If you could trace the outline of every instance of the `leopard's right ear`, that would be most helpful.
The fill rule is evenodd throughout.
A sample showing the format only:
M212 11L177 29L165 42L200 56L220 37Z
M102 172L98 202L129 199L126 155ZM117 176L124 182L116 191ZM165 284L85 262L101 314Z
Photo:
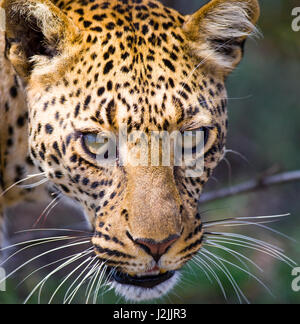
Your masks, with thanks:
M243 47L246 39L253 34L257 34L256 24L260 14L259 4L257 0L211 0L194 14L186 17L186 21L183 26L183 30L189 42L189 47L191 54L198 58L200 62L204 63L208 66L226 76L230 72L235 68L242 58L243 52Z
M17 72L21 77L28 78L34 68L38 66L49 65L55 58L59 57L66 48L65 43L73 44L79 36L79 30L71 20L58 8L50 0L4 0L2 6L5 11L6 21L6 55L13 65Z

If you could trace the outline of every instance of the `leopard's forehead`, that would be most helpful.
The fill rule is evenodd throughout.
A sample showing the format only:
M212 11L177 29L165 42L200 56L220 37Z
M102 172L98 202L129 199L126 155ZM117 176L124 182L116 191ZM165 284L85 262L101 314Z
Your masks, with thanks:
M62 104L68 109L60 113L61 118L72 117L76 123L81 123L81 127L117 128L122 124L128 124L129 129L147 130L178 129L184 121L198 114L202 114L207 118L216 118L224 114L225 102L214 97L224 97L224 83L211 73L205 72L201 65L188 51L185 36L182 30L184 17L174 10L165 7L157 1L115 0L112 1L87 1L59 2L59 6L76 24L82 32L81 50L77 55L75 63L66 68L63 79L56 83L56 88L51 84L52 91L48 91L48 95L43 96L43 106Z

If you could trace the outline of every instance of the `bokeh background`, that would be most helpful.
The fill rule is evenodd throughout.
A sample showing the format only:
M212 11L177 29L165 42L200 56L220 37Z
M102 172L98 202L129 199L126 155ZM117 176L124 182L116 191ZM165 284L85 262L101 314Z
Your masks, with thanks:
M228 142L228 148L241 154L230 154L226 156L228 163L223 161L205 190L214 190L239 183L268 173L300 169L300 32L294 32L291 27L292 19L291 12L293 8L300 6L299 0L261 0L262 14L258 25L263 36L257 40L248 41L243 62L227 81L229 95L229 118L230 122ZM291 216L270 226L294 239L294 241L254 227L245 229L233 228L236 233L240 231L275 244L283 248L286 254L300 264L300 183L292 183L271 188L258 192L221 200L200 206L206 221L232 217L269 215L290 213ZM248 249L238 249L265 269L262 273L250 267L251 271L272 289L273 297L257 282L250 276L231 268L232 273L241 289L252 303L300 303L300 293L293 292L291 285L293 279L290 268L268 256ZM184 278L174 293L158 302L165 303L222 303L226 302L216 282L210 283L199 267L192 265L184 270ZM0 293L0 303L22 303L34 285L47 274L42 271L37 272L21 285L17 287L17 283L21 281L25 275L46 264L58 259L57 255L39 259L25 267L26 271L20 271L7 283L7 293ZM8 228L10 235L15 231L30 228L32 221L32 214L39 214L45 206L28 205L11 212ZM48 217L47 227L69 227L76 220L76 228L83 228L81 215L75 217L75 211L69 208L67 212L58 205ZM194 12L207 0L163 0L167 5L187 14ZM13 257L8 269L27 260L44 251L40 246L35 249L26 250ZM46 302L51 291L53 292L69 270L52 278L43 291L41 302ZM225 276L218 272L227 291L229 304L238 302L233 290ZM124 303L112 292L107 292L98 300L105 303ZM78 303L82 302L86 290L82 289L73 301ZM36 303L38 298L34 296L29 302ZM59 297L63 296L66 290L62 289ZM34 233L41 236L46 233ZM219 255L226 256L218 251Z

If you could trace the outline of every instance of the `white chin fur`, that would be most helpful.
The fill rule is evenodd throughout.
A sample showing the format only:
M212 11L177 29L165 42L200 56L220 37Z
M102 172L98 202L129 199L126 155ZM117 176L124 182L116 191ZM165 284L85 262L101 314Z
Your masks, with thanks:
M160 298L169 293L174 287L180 279L180 274L177 270L172 277L166 281L158 285L153 288L144 288L131 285L121 284L115 281L111 281L111 287L115 289L116 294L120 295L127 301L139 302L149 300Z

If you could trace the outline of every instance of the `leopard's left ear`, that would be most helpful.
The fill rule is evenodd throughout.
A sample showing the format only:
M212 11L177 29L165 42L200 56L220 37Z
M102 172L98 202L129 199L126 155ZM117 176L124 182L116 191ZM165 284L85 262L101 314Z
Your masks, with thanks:
M225 75L232 71L241 60L243 53L243 48L246 38L257 31L255 25L259 17L260 12L259 5L257 0L212 0L194 14L187 17L183 29L189 42L189 46L194 55L199 57L199 62L204 61L202 62Z

